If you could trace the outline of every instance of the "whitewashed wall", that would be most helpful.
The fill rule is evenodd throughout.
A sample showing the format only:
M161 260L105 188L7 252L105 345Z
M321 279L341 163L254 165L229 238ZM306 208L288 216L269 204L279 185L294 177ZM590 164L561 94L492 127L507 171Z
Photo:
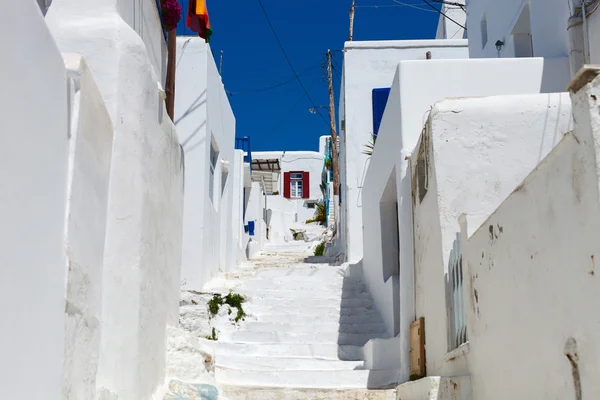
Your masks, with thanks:
M146 47L147 53L159 79L164 86L166 78L167 49L163 31L161 25L159 11L156 6L156 0L116 0L117 7L122 18L142 39Z
M581 5L581 0L573 0L574 6L572 12L572 16L569 20L568 27L568 35L570 42L570 54L571 72L574 76L584 64L600 64L600 1L595 1L587 2L586 13L586 17L584 21Z
M372 88L391 87L398 64L401 60L420 59L424 60L428 51L432 53L432 59L468 58L467 40L450 40L444 41L424 40L416 41L346 42L345 48L343 81L340 102L340 181L342 186L341 197L341 227L347 261L358 262L362 257L362 227L363 187L368 164L368 157L362 154L373 130L372 109Z
M164 379L166 344L166 325L178 323L179 283L181 256L181 227L183 200L183 158L173 125L168 116L159 90L160 72L152 61L144 41L118 11L112 0L55 0L45 18L61 50L80 53L85 57L99 89L114 127L114 136L102 287L102 329L97 384L98 398L149 398ZM161 41L160 26L153 26L154 40Z
M208 186L210 137L207 140L207 90L208 48L204 41L198 38L184 37L177 37L177 52L179 61L176 73L176 88L175 111L174 120L177 130L178 137L184 152L185 162L185 188L183 230L182 272L182 286L191 285L200 289L203 285L202 270L202 264L205 204L208 200Z
M317 208L307 208L307 200L323 200L323 194L320 188L322 171L324 163L324 154L310 151L297 151L283 152L278 151L274 152L253 152L253 159L280 159L281 171L278 182L274 183L274 191L278 191L280 195L269 195L267 199L268 219L267 223L270 227L270 234L269 239L279 242L293 239L290 229L293 223L298 222L302 223L314 217ZM284 191L284 173L295 171L309 172L310 186L310 199L287 199L283 197Z
M600 372L600 321L596 316L600 293L596 260L600 250L597 239L600 223L599 184L597 170L599 126L599 117L597 111L600 81L596 78L591 87L584 87L573 99L576 130L567 135L541 164L528 176L477 231L469 238L464 253L467 309L467 322L470 345L471 377L474 398L496 399L515 398L599 398L600 386L597 376ZM583 85L592 79L588 75L576 85Z
M102 324L102 281L108 206L110 170L114 129L103 100L86 63L80 55L65 55L65 65L68 71L70 93L70 122L69 181L67 206L66 247L68 268L67 289L65 358L63 376L63 395L65 399L96 398L96 377L98 365Z
M242 203L240 199L236 205L234 199L236 188L234 175L236 162L234 150L235 130L235 120L214 61L210 48L201 37L177 37L178 55L175 121L180 142L184 150L186 163L182 277L182 287L188 290L201 290L204 284L219 273L234 269L238 264L237 258L229 258L227 254L236 252L234 227L243 222L231 211ZM209 193L210 177L210 155L212 145L218 153L218 159L214 172L214 195L212 201Z
M248 242L246 245L246 254L248 259L255 257L259 251L263 249L266 242L266 233L267 225L265 219L265 212L267 204L265 195L260 183L257 182L253 182L248 197L248 202L245 219L245 225L250 221L255 221L255 235L248 237Z
M234 150L236 131L236 125L235 118L226 93L212 53L209 46L209 51L207 56L208 60L207 113L207 134L211 135L216 144L219 151L219 158L215 174L215 201L211 207L205 207L205 227L217 229L219 233L215 230L204 236L204 256L209 255L209 248L213 254L213 259L207 264L211 270L211 274L208 279L214 276L216 271L222 272L231 270L238 266L227 266L227 253L236 249L233 241L232 216L234 188L233 183ZM204 40L200 37L195 40Z
M246 242L243 217L244 197L244 152L240 150L235 150L232 169L230 174L232 193L232 202L230 224L227 229L231 231L231 245L227 254L227 259L226 263L228 271L238 266L246 260L245 252Z
M66 71L58 49L43 20L42 14L35 0L23 0L6 7L0 16L0 35L11 40L1 41L0 83L3 89L0 99L0 180L2 187L0 197L0 240L2 244L0 254L0 313L3 319L0 337L0 385L4 399L23 397L55 400L62 399L61 376L64 357L65 329L65 286L67 269L64 249L65 211L68 175L69 128L68 91ZM28 27L24 34L16 35L24 26Z
M411 179L407 172L409 166L407 158L413 153L431 106L441 99L452 97L522 94L559 91L567 83L555 75L552 68L546 68L545 60L537 59L403 61L399 64L381 126L374 153L370 160L363 191L364 258L363 263L365 281L391 334L399 323L402 353L398 360L403 370L403 376L408 379L409 351L409 326L415 319L414 292L412 197ZM392 275L384 274L384 262L382 256L382 237L388 235L382 233L380 222L381 218L379 205L388 182L394 173L397 193L399 237L399 260L400 270L397 275L399 282L403 282L401 288ZM452 76L452 81L446 78Z
M468 6L468 13L467 24L469 40L469 50L471 58L515 57L512 33L525 6L529 5L533 52L534 57L558 58L568 60L569 52L569 42L567 32L568 20L570 16L569 1L560 0L470 0ZM482 19L487 19L487 42L484 47L484 38L482 34ZM504 47L498 53L495 44L499 39L505 43Z
M485 219L506 199L517 185L537 166L572 127L570 99L566 93L516 96L503 96L440 101L434 106L418 146L427 142L426 156L428 191L420 202L419 186L416 182L418 151L413 152L411 159L411 174L413 183L413 207L416 301L416 318L425 317L427 326L426 335L427 349L426 358L428 374L445 376L469 374L461 363L462 352L450 362L445 362L449 347L447 331L447 309L449 305L445 295L445 283L448 278L450 253L457 235L460 231L459 216L464 215L472 221Z
M444 14L440 13L436 34L436 39L467 39L467 33L464 28L467 22L467 14L465 4L465 0L452 1L453 4L442 4L440 9ZM463 7L456 6L461 3Z

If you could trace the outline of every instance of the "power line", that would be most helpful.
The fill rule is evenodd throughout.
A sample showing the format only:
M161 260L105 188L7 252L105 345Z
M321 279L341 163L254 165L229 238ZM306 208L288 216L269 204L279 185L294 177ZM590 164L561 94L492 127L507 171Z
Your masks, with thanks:
M383 5L373 5L355 6L355 8L378 8L399 7L409 7L423 11L430 12L434 12L434 11L420 7L416 5L402 2L397 0L394 0L394 2L399 4Z
M460 24L456 21L434 6L426 0L422 0L422 1L434 10L441 14L443 16L447 19L453 22L457 25L462 28L466 31L467 29L466 27ZM392 1L396 1L398 0L394 0Z
M465 10L465 5L460 3L455 2L451 2L444 0L430 0L433 2L451 6L455 6L462 9L463 10Z
M329 126L329 123L318 110L317 106L308 92L305 86L302 82L288 56L277 34L263 5L261 0L257 0L267 21L274 36L284 56L296 78L298 82L302 88L306 96L310 101L315 109L316 109L318 114L327 126Z
M292 78L277 84L265 87L258 89L249 90L245 91L239 91L235 92L227 90L228 95L237 95L242 94L255 93L269 90L277 88L283 86L296 80L296 76L292 77ZM304 76L318 67L322 66L321 61L319 63L299 74L299 76Z

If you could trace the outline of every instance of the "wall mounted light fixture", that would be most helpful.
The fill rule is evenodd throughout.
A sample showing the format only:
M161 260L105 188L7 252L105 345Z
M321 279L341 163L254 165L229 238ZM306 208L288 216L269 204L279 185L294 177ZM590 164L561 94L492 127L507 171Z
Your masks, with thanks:
M498 52L501 51L501 50L505 43L503 41L499 40L497 40L495 44L496 48Z

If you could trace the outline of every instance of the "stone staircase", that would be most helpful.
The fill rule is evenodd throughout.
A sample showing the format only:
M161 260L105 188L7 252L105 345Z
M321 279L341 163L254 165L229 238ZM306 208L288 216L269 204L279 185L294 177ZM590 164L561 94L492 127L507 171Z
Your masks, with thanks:
M220 330L218 341L214 342L214 357L215 377L225 399L395 399L395 390L383 390L397 387L398 370L369 370L364 368L363 347L371 338L389 338L384 324L362 282L346 276L346 268L298 263L276 267L263 265L230 277L237 282L223 285L223 294L232 289L248 298L243 310L249 315L243 323ZM218 288L210 289L219 293Z

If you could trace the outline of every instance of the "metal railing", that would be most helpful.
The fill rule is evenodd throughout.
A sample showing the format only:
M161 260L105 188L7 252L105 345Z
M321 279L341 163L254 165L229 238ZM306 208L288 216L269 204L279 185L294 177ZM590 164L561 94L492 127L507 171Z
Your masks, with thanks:
M467 342L467 336L464 295L463 284L464 286L463 277L462 252L461 245L460 234L457 234L449 259L448 278L447 282L449 295L448 302L448 324L449 342L448 340L449 352Z

